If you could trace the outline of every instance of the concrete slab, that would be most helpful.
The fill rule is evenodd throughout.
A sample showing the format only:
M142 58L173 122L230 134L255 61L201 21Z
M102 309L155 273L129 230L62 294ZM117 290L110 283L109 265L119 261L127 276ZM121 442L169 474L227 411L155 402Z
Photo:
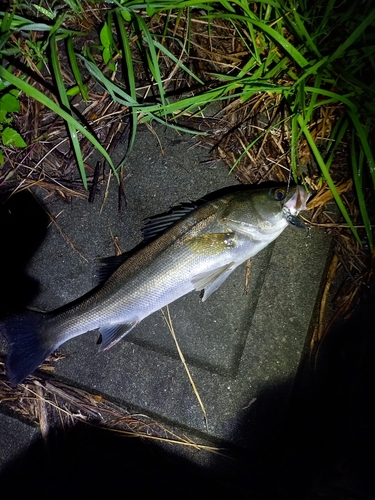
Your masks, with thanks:
M202 303L195 292L171 304L170 310L176 334L207 412L208 427L178 355L172 338L160 312L155 313L144 321L125 339L109 351L98 354L96 345L97 333L90 333L64 344L61 349L66 358L57 364L55 376L109 397L126 406L131 406L160 420L172 423L214 440L227 441L250 449L261 439L271 439L281 421L306 340L325 268L330 242L322 232L314 231L309 239L304 232L287 228L280 238L252 261L249 294L245 293L245 267L238 268L207 302ZM39 293L29 305L48 310L69 302L91 289L93 272L98 258L114 254L112 235L118 236L123 252L132 248L141 240L140 229L142 219L160 213L181 202L197 199L212 191L236 183L224 165L206 163L207 151L191 147L194 141L158 126L157 130L165 155L161 153L158 141L147 129L140 129L134 149L127 159L125 167L127 206L122 213L118 213L116 196L109 197L101 212L102 195L92 206L75 198L69 206L59 201L44 200L50 211L59 215L57 223L82 255L69 245L56 227L50 226L45 239L28 266L29 275L40 282Z

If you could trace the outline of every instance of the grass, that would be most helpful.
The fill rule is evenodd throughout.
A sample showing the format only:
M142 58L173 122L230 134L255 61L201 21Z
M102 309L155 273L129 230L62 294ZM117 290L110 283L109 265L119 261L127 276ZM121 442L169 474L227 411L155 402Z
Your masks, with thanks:
M137 437L184 447L216 453L220 452L219 448L195 442L185 437L177 434L148 416L137 413L130 413L120 406L98 394L93 394L52 379L45 380L43 376L32 375L26 383L19 386L15 389L6 382L4 372L4 360L0 355L0 401L9 409L13 410L21 418L32 424L40 426L43 437L47 437L49 428L55 426L58 421L64 429L78 423L82 423L111 431L127 437ZM54 370L53 364L47 362L43 367L44 374L48 374ZM52 363L59 360L51 357Z
M351 2L331 0L314 2L286 0L261 1L252 3L242 0L214 2L210 0L194 1L115 1L107 7L100 3L97 11L99 44L89 39L79 52L76 47L85 32L82 20L86 11L97 6L92 2L76 1L64 4L57 2L35 5L25 2L14 2L13 11L1 13L2 19L0 48L2 55L0 74L4 91L11 85L38 101L64 119L83 183L87 187L86 172L78 133L84 135L104 156L117 176L117 169L91 129L75 115L70 103L72 96L80 94L84 102L88 101L87 73L106 91L114 103L127 108L130 118L131 130L129 146L133 146L139 122L158 121L179 130L190 130L179 122L185 115L202 115L206 107L215 102L224 104L239 102L244 106L266 96L272 101L267 113L275 109L274 120L255 136L244 138L243 149L231 166L235 172L244 157L251 157L254 146L262 144L281 123L287 137L289 162L294 179L309 182L304 162L316 164L321 176L313 185L326 184L359 245L363 239L356 229L351 208L336 188L338 181L332 168L338 152L348 142L350 151L351 174L368 245L374 251L370 202L375 184L375 164L369 139L375 114L374 66L375 40L375 8L370 1L362 1L358 7ZM234 35L236 47L222 56L225 63L216 60L215 36L218 26ZM49 98L33 84L44 65L53 75L56 96ZM75 84L67 88L59 57L64 43ZM209 49L197 44L197 33L208 41ZM195 62L201 52L204 58L200 68ZM26 40L27 54L19 41L21 36ZM301 151L307 151L303 160Z

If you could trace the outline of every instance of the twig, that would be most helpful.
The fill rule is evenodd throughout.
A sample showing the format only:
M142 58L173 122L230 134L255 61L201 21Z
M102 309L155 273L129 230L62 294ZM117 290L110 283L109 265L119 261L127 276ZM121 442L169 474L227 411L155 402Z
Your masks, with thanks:
M324 321L325 313L327 302L327 298L333 281L335 276L339 261L338 256L335 254L332 259L327 275L326 281L322 297L320 304L319 317L318 322L315 328L310 344L311 352L313 352L313 348L321 341L323 335Z
M164 319L171 333L175 343L179 355L187 374L191 385L196 396L199 404L201 408L204 418L206 429L208 432L208 423L206 411L195 384L193 379L188 368L183 354L180 348L177 340L172 322L172 321L168 304L166 308L167 312L167 315L165 314L163 308L161 311Z

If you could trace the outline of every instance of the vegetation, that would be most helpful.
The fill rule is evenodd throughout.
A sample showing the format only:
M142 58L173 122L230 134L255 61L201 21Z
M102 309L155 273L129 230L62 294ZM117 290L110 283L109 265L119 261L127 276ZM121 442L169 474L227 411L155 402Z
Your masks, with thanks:
M16 107L6 108L7 99L17 102L17 90L38 101L65 120L83 183L87 187L86 173L79 137L83 135L103 154L117 177L118 171L90 125L80 118L71 105L72 97L79 95L85 103L88 99L88 81L93 78L108 94L112 100L128 110L131 122L130 148L135 140L138 122L158 121L178 129L187 129L179 121L183 116L203 113L206 107L214 102L232 103L238 101L245 105L255 99L272 98L267 112L274 114L266 128L250 139L231 166L233 170L259 141L264 141L278 126L286 130L292 176L309 182L303 163L314 162L321 172L313 184L316 188L326 183L358 243L362 242L340 188L340 177L331 170L337 154L349 140L352 179L369 247L374 248L369 200L375 183L375 166L370 140L375 114L375 28L375 5L366 0L356 3L348 1L266 0L251 3L245 0L221 1L117 0L107 4L76 0L33 3L20 0L14 2L1 16L0 50L2 58L0 67L1 89L0 126L6 125L7 113L19 111ZM213 64L204 61L206 53L214 53L224 29L232 36L232 48L221 71L213 71ZM210 49L200 55L202 65L193 63L198 59L195 47L197 31L206 35ZM54 95L38 89L46 69L53 75ZM3 146L25 147L20 137L9 139L9 126L1 131ZM67 55L73 80L68 85L61 64L62 54ZM99 36L94 40L86 34L96 29ZM87 26L87 12L91 12L91 26Z
M336 303L337 315L342 317L352 309L361 284L369 284L373 271L368 264L374 253L373 237L375 168L371 137L374 131L375 109L375 4L370 0L262 0L251 2L244 0L221 1L205 0L112 0L108 2L88 0L13 0L0 15L0 188L15 179L21 185L40 184L49 172L36 169L57 151L73 151L84 189L96 180L85 160L91 151L98 150L108 162L115 177L121 181L120 166L113 165L108 137L129 128L129 148L133 145L139 124L155 122L202 136L227 163L231 171L243 182L278 180L303 182L317 194L308 207L315 211L309 223L315 225L327 201L334 198L346 223L338 224L324 215L324 225L336 233L336 251L329 268L320 306L319 317L311 339L310 353L316 354L325 330L323 318L330 288L340 262L350 276L349 285L341 291L342 303ZM43 436L47 435L50 420L68 427L74 420L110 428L116 432L197 448L197 444L176 435L146 416L130 414L106 398L33 374L26 383L14 390L5 381L4 359L0 356L1 401L18 411L22 417L40 425ZM60 163L53 160L53 181L63 186L64 168L58 178ZM209 107L215 103L220 106L219 119L210 121ZM42 367L49 373L58 358L52 358ZM26 183L32 171L36 173L30 184ZM209 128L204 133L201 126L207 123Z

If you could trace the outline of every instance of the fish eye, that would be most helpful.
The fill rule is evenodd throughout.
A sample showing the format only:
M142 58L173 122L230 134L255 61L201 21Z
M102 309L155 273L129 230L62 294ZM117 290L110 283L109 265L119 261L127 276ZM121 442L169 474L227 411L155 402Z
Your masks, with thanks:
M276 200L281 201L285 198L286 192L286 190L282 188L277 188L273 190L273 195Z

